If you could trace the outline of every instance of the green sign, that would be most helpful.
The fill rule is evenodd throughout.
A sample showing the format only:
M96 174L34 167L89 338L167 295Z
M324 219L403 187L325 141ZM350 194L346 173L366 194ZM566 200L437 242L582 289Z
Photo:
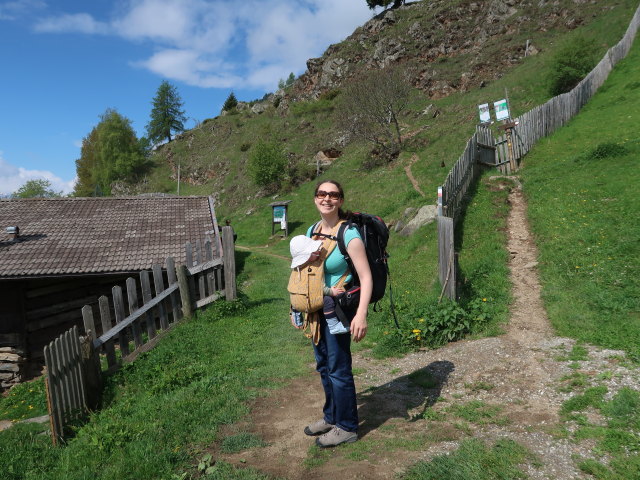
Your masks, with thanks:
M276 206L274 207L273 208L273 222L276 223L281 223L285 218L286 214L286 210L285 206Z

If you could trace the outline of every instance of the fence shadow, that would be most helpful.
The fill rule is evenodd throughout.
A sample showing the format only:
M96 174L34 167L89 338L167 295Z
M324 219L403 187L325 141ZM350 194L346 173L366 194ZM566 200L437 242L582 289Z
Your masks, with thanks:
M358 433L361 438L393 418L404 418L410 421L415 421L419 419L424 411L435 404L455 367L453 362L446 361L436 361L407 375L402 376L378 387L372 387L358 394L360 424ZM412 417L409 412L424 404L422 411L417 415Z
M235 250L236 273L239 274L243 272L247 258L252 255L252 251L236 249Z

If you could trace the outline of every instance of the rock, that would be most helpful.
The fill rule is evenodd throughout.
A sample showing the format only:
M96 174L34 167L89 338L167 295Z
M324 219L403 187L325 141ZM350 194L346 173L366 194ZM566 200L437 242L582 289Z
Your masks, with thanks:
M260 102L255 104L251 107L251 112L255 114L260 114L264 112L267 109L268 105L267 103Z
M16 373L20 371L20 367L18 364L12 363L0 363L0 371L3 372L14 372Z
M21 362L23 359L20 355L11 353L0 353L0 362L12 362L16 363L17 362Z
M413 207L407 207L403 213L402 217L396 222L394 230L395 232L399 232L401 230L406 226L409 221L416 213L417 209Z
M397 60L403 56L405 50L400 41L394 38L385 38L378 42L372 58L383 68L393 62Z
M414 233L417 229L434 221L437 216L437 205L426 205L421 207L415 216L399 233L400 235L404 236L408 236Z

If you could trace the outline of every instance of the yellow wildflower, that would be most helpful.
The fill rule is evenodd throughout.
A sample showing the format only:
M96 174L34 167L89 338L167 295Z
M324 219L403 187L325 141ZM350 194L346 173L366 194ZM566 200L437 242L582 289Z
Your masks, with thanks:
M419 333L417 334L421 333L421 330L419 329L414 329L413 328L412 333Z

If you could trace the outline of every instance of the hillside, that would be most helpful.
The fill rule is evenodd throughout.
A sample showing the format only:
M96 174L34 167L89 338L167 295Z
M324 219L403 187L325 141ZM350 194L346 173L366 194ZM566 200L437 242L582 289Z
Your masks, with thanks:
M544 76L547 61L560 39L578 30L598 39L599 55L620 38L635 5L633 1L588 2L567 0L551 2L515 2L511 0L471 1L414 2L398 9L384 12L361 27L341 43L330 46L322 57L308 60L308 70L296 80L293 86L259 101L244 103L232 114L209 119L159 150L153 159L156 166L142 184L129 188L132 193L158 191L175 193L178 163L181 169L181 194L212 194L218 198L218 214L236 222L259 211L267 202L266 193L253 185L247 175L246 162L259 140L274 140L285 148L289 160L281 195L314 178L316 169L315 155L319 152L330 152L330 164L322 167L328 176L341 176L356 205L364 201L391 220L399 217L406 207L422 205L423 200L415 195L401 168L415 153L420 160L413 168L416 179L430 203L437 187L448 171L439 165L450 166L456 159L477 121L476 104L503 98L507 87L514 114L518 114L547 99ZM341 99L340 92L364 70L398 65L410 73L415 88L410 105L401 118L402 132L410 138L396 164L389 165L384 174L388 190L372 201L361 194L369 191L352 172L359 171L369 155L370 147L345 135L335 127L334 109ZM387 192L394 192L393 205L389 205ZM527 40L530 48L525 58Z

